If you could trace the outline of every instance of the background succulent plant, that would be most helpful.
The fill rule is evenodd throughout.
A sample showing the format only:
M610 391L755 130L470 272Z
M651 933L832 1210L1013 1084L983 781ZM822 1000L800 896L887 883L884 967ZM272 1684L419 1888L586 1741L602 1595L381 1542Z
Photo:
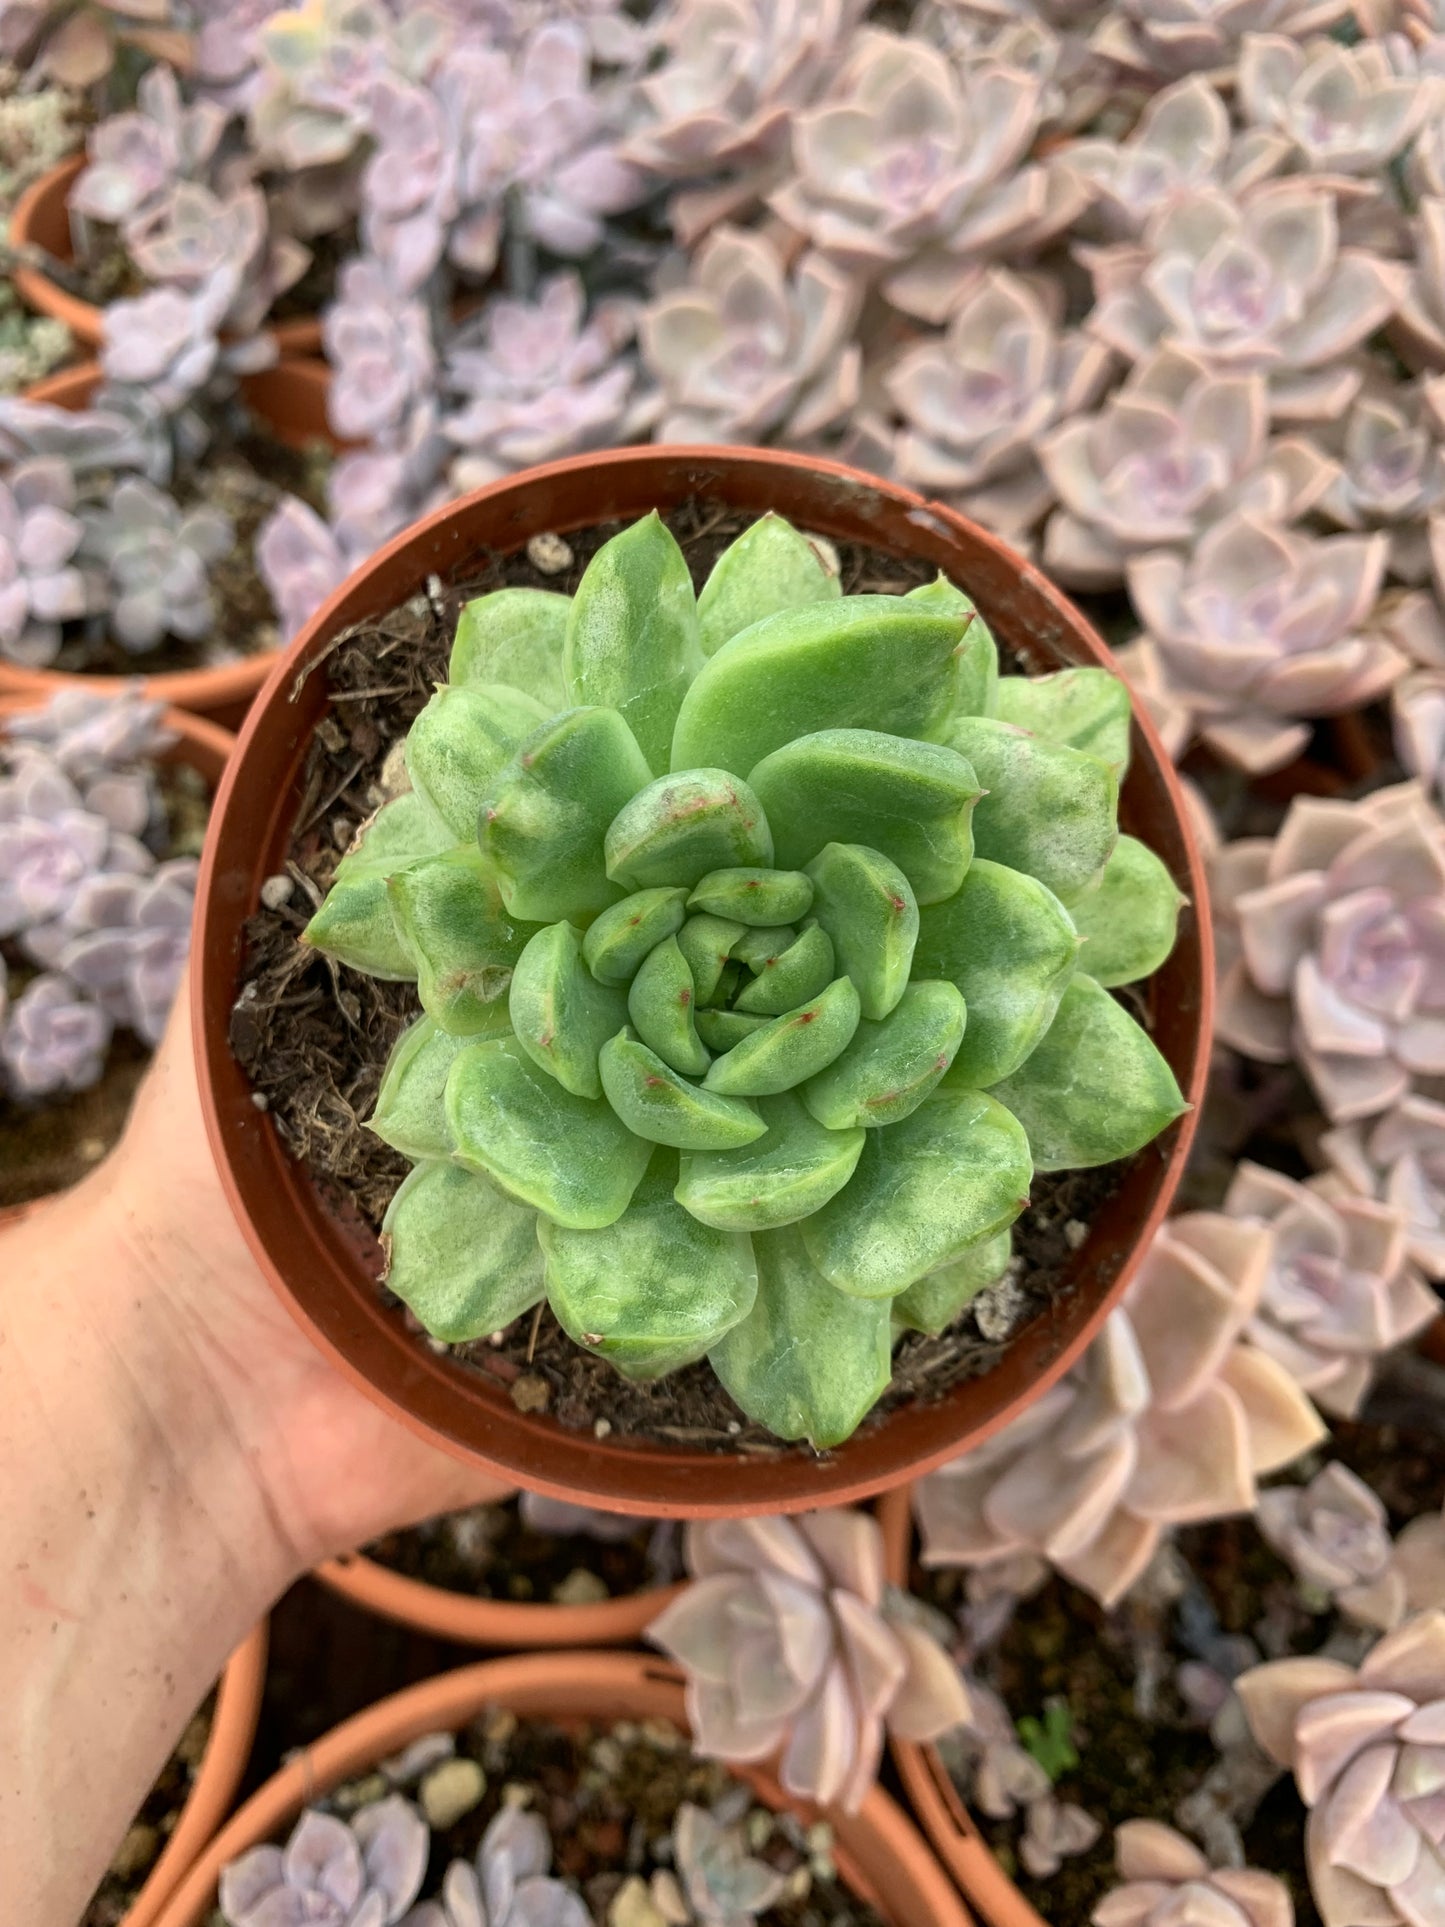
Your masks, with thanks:
M1115 1830L1115 1858L1122 1883L1100 1902L1091 1915L1092 1927L1170 1927L1171 1922L1195 1920L1217 1923L1217 1927L1293 1927L1294 1907L1288 1888L1274 1875L1252 1868L1212 1867L1207 1856L1178 1831L1157 1821L1134 1820Z
M406 1915L426 1876L430 1837L426 1822L408 1800L393 1795L363 1808L349 1822L313 1807L303 1812L284 1848L265 1844L251 1849L223 1869L219 1885L219 1910L228 1927L299 1927L303 1923L318 1923L320 1927L390 1927Z
M941 1329L1007 1262L1006 1228L1026 1205L1031 1173L1126 1157L1178 1116L1184 1103L1159 1051L1106 988L1146 977L1171 950L1180 896L1162 863L1115 825L1118 779L1127 757L1128 699L1103 671L1000 680L994 642L966 595L942 580L904 596L840 596L837 574L817 548L776 516L755 524L719 558L699 597L674 538L654 514L605 544L572 597L501 590L464 611L446 682L412 727L405 751L413 789L376 817L342 865L306 940L349 965L417 982L423 1011L390 1062L372 1128L417 1163L386 1215L388 1283L435 1336L457 1341L497 1330L544 1295L567 1333L630 1377L653 1378L704 1356L742 1409L777 1435L826 1445L847 1437L887 1387L894 1328Z

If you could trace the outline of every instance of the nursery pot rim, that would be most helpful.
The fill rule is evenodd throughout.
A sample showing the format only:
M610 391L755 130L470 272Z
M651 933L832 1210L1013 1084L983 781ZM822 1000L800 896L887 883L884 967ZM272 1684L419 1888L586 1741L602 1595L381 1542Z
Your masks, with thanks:
M512 552L546 527L564 532L703 496L754 513L771 506L822 532L953 568L996 629L1054 667L1080 662L1113 667L1113 658L1082 617L1032 566L960 516L905 489L823 459L770 450L646 446L579 456L503 478L433 512L387 544L330 597L276 663L248 718L213 812L197 893L193 1012L202 1106L226 1194L262 1269L298 1321L365 1393L433 1443L515 1485L622 1513L686 1518L791 1512L858 1501L916 1476L997 1431L1068 1369L1117 1301L1168 1206L1184 1166L1207 1074L1213 993L1212 945L1203 865L1176 778L1149 720L1135 704L1134 762L1125 790L1125 822L1148 828L1190 902L1157 999L1160 1037L1192 1109L1134 1161L1095 1215L1095 1233L1073 1260L1078 1280L1102 1261L1116 1269L1106 1288L1092 1281L1023 1328L995 1368L928 1403L918 1399L867 1425L824 1460L795 1448L773 1456L668 1449L564 1430L553 1418L516 1411L504 1391L410 1338L362 1273L375 1244L322 1203L306 1173L284 1153L272 1118L258 1115L227 1036L241 965L244 920L257 903L261 880L283 860L306 746L327 702L323 677L313 674L346 626L400 604L430 578L488 550Z
M67 157L33 181L17 200L10 218L10 238L13 248L34 246L62 262L74 262L67 201L72 187L89 162L84 150ZM12 276L17 293L32 310L63 323L80 343L91 348L100 348L104 339L104 308L66 290L39 267L18 264ZM273 324L268 331L275 337L281 357L319 354L322 337L319 316L301 316Z
M479 1647L522 1648L600 1647L632 1644L684 1588L684 1582L647 1588L586 1604L499 1600L451 1590L393 1570L360 1551L330 1559L314 1569L313 1577L334 1592L374 1614L421 1633Z
M79 686L98 694L117 696L140 685L147 697L226 722L239 723L280 653L272 648L225 664L134 675L94 675L83 672L26 667L0 660L0 696L36 694L41 697ZM331 370L319 360L284 360L241 381L246 399L279 440L300 444L323 437L335 443L326 424L326 399ZM74 409L83 408L103 377L98 363L92 361L59 371L26 390L22 399ZM287 419L299 409L300 427Z
M374 1703L334 1728L312 1746L300 1750L245 1803L210 1843L171 1898L157 1927L204 1927L223 1865L250 1846L267 1840L288 1824L304 1803L431 1731L453 1731L489 1705L500 1705L526 1718L663 1718L689 1733L682 1677L676 1669L645 1654L568 1650L489 1659L443 1673ZM974 1927L970 1916L908 1816L875 1784L854 1816L826 1810L837 1839L839 1876L899 1927ZM812 1819L822 1810L784 1794L767 1769L733 1764L730 1770L751 1786L756 1797L776 1810L790 1808ZM906 1903L909 1912L889 1912Z
M935 1745L907 1741L890 1734L889 1749L912 1808L934 1850L987 1927L1048 1927L1002 1866L973 1821ZM889 1583L906 1591L913 1532L912 1487L903 1486L884 1495L875 1509L883 1539L885 1577Z

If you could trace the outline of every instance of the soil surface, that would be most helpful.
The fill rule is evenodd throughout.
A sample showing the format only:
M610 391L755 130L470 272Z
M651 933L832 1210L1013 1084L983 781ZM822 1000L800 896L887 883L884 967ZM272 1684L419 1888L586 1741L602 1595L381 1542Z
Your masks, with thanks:
M444 676L459 610L473 596L510 584L574 591L590 555L624 525L611 522L567 536L565 566L543 573L523 551L487 559L481 569L339 637L324 663L332 706L314 738L288 858L289 902L251 918L242 989L232 1016L231 1046L291 1152L308 1166L327 1202L376 1228L409 1165L365 1129L392 1044L418 1011L414 985L382 982L329 962L295 942L359 827L386 798L382 765ZM501 1336L453 1348L454 1355L507 1387L520 1410L550 1412L565 1427L699 1449L774 1454L812 1449L785 1445L741 1414L703 1361L649 1385L630 1384L609 1365L574 1346L545 1306ZM1013 1330L1059 1306L1067 1294L1100 1281L1079 1270L1074 1257L1083 1229L1129 1168L1125 1163L1091 1171L1036 1175L1030 1208L1013 1228L1020 1311ZM1007 1341L985 1337L970 1311L937 1339L909 1333L896 1348L893 1382L866 1425L911 1400L938 1397L995 1366ZM698 500L667 517L700 588L717 556L753 518ZM932 577L931 569L844 544L839 551L845 593L905 591ZM1149 986L1130 993L1131 1009L1148 1021ZM1019 664L1002 650L1006 671Z
M974 1819L997 1857L1044 1920L1081 1927L1116 1880L1112 1830L1127 1819L1151 1818L1184 1828L1209 1850L1219 1840L1201 1836L1201 1816L1222 1803L1250 1864L1280 1876L1292 1890L1298 1927L1322 1927L1309 1891L1303 1848L1304 1810L1288 1775L1257 1786L1221 1755L1202 1717L1178 1689L1177 1670L1181 1661L1217 1666L1234 1646L1236 1664L1317 1652L1340 1623L1333 1611L1312 1611L1287 1564L1268 1547L1251 1519L1241 1517L1185 1530L1177 1537L1179 1588L1154 1589L1146 1582L1113 1614L1058 1577L1020 1605L1001 1640L975 1662L978 1676L1000 1693L1013 1719L1044 1718L1048 1701L1066 1703L1079 1762L1056 1781L1056 1792L1103 1824L1098 1843L1047 1880L1032 1879L1018 1864L1022 1817L995 1821L970 1804ZM1333 1420L1333 1442L1298 1470L1301 1483L1330 1457L1354 1470L1385 1501L1394 1531L1445 1501L1445 1455L1438 1430ZM910 1582L915 1593L951 1616L965 1599L962 1574L915 1568ZM967 1802L971 1774L946 1743L942 1751Z
M165 1768L132 1823L111 1866L83 1916L80 1927L121 1927L173 1832L192 1789L209 1740L214 1708L213 1693L193 1717Z
M601 1539L585 1534L555 1535L530 1528L515 1500L447 1514L412 1529L390 1534L366 1548L367 1556L388 1569L443 1589L474 1597L526 1604L590 1604L669 1584L683 1576L680 1528L676 1522L637 1520L624 1539Z

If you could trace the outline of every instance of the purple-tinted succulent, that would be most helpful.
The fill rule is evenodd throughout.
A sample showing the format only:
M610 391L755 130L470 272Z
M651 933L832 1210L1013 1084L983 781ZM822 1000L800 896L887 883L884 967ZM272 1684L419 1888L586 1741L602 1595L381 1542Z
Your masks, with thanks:
M1311 444L1298 438L1269 440L1269 396L1263 376L1220 371L1187 351L1166 347L1137 367L1097 415L1064 420L1039 446L1044 470L1062 506L1047 525L1044 564L1065 584L1086 588L1110 587L1121 580L1131 558L1152 550L1184 549L1229 513L1242 509L1283 526L1310 509L1337 471Z
M1412 269L1392 333L1413 366L1436 370L1445 369L1445 198L1432 196L1420 202L1412 228L1411 245Z
M1062 167L1025 160L1043 117L1043 87L1037 76L981 58L956 67L926 42L867 29L855 36L851 55L827 104L794 117L792 133L792 178L769 199L776 213L847 273L877 281L889 301L904 312L936 323L948 319L979 264L1033 249L1068 225L1088 199L1079 181Z
M36 976L11 1003L0 1034L0 1063L8 1086L18 1097L33 1099L90 1089L100 1078L111 1033L110 1018L62 975L49 973Z
M83 90L108 77L122 47L130 47L144 56L185 65L190 37L172 25L172 0L90 0L77 7L72 0L0 0L0 59L65 88Z
M197 25L193 70L196 84L206 97L233 111L250 108L261 84L258 65L258 34L272 16L286 8L290 0L191 0Z
M1303 1586L1322 1595L1355 1620L1386 1630L1403 1620L1408 1605L1404 1575L1393 1569L1393 1547L1386 1508L1376 1493L1344 1465L1332 1461L1305 1486L1281 1485L1260 1493L1256 1516L1264 1539L1290 1564Z
M350 161L368 132L371 89L390 72L422 79L452 39L447 23L425 8L408 9L410 20L400 25L383 0L320 0L319 4L281 11L264 22L256 34L257 75L251 100L250 131L261 162L297 173Z
M330 421L337 434L346 439L383 441L402 433L409 413L430 395L437 374L429 314L421 301L395 292L379 262L361 256L346 263L339 276L337 298L323 315L323 340L334 371L329 400Z
M1275 1875L1251 1868L1231 1865L1216 1868L1191 1840L1156 1820L1130 1820L1116 1829L1114 1850L1122 1883L1107 1894L1090 1915L1091 1927L1294 1927L1294 1904L1287 1886Z
M1382 1202L1404 1217L1409 1255L1432 1279L1445 1279L1445 1104L1412 1094L1377 1119L1338 1126L1322 1136L1319 1147L1329 1163L1330 1174L1357 1196Z
M328 481L328 513L348 570L399 530L448 498L444 475L452 447L438 427L436 403L429 400L409 416L403 437L394 445L351 452L334 463Z
M280 503L256 535L255 563L276 608L283 638L293 637L351 570L352 562L343 552L332 528L313 508L292 495Z
M135 772L128 766L150 757L175 739L162 722L162 705L131 694L118 697L97 694L83 687L65 687L45 704L7 717L4 727L6 742L21 758L40 750L68 779L80 785L83 794L88 783ZM114 826L137 833L128 821Z
M51 940L64 939L56 954L67 976L118 1024L126 1025L149 1046L158 1044L188 956L197 864L194 858L176 858L160 865L149 876L88 877L67 907Z
M580 451L633 439L639 425L639 370L632 344L636 323L635 305L621 298L603 299L588 315L581 277L568 271L550 278L534 303L497 295L455 336L447 352L444 381L453 402L441 426L459 452L453 467L454 485L464 490L521 467Z
M86 809L78 789L42 754L9 757L10 773L0 778L0 825L4 826L3 868L0 872L0 936L20 936L59 917L85 878L104 869L111 842L107 821Z
M1405 387L1382 370L1373 370L1344 420L1322 437L1324 445L1339 461L1339 471L1319 500L1323 513L1339 526L1356 530L1376 528L1389 532L1391 576L1413 584L1424 581L1432 567L1426 519L1445 507L1445 456L1435 415L1421 384Z
M1124 0L1116 7L1111 7L1094 37L1095 48L1127 73L1149 80L1170 79L1194 72L1229 72L1235 67L1246 35L1274 32L1300 39L1327 29L1350 13L1349 0Z
M31 667L52 663L60 648L62 622L87 614L94 596L75 560L83 532L81 522L74 513L75 491L70 471L59 459L40 459L22 463L0 482L0 656Z
M155 646L167 633L193 640L205 635L214 618L208 579L209 568L229 551L235 534L228 517L206 504L183 510L173 498L139 477L128 477L115 488L106 507L86 510L84 553L105 567L111 583L110 626L118 642L136 654Z
M1198 190L1171 201L1151 220L1140 244L1093 250L1088 257L1098 303L1088 325L1132 362L1145 358L1163 343L1178 346L1221 368L1265 374L1276 419L1325 420L1342 413L1361 384L1361 370L1341 360L1394 312L1404 296L1409 272L1400 264L1339 244L1336 199L1329 186L1305 180L1267 181L1233 198L1215 189Z
M88 138L89 163L70 190L70 209L93 220L120 227L128 235L143 235L148 224L161 216L167 195L181 180L204 180L229 120L226 110L210 100L184 104L176 75L168 66L156 65L143 75L137 88L137 110L99 121Z
M1053 492L1037 461L1036 446L1041 433L1095 403L1109 374L1112 359L1103 345L1073 330L1062 330L1035 288L1005 270L988 270L961 305L945 336L924 342L906 352L883 379L887 394L907 424L891 445L892 467L902 479L924 490L944 492L984 525L1015 540L1027 535L1052 503Z
M440 1899L424 1902L407 1913L402 1927L591 1927L593 1915L578 1895L548 1873L553 1845L540 1816L505 1804L489 1822L473 1862L454 1860L444 1874Z
M314 1808L304 1811L284 1849L270 1844L252 1848L221 1871L218 1896L221 1914L228 1927L388 1927L402 1918L418 1894L427 1869L430 1838L426 1822L407 1800L395 1795L361 1809L348 1823Z
M272 231L270 211L260 188L238 184L218 193L198 182L181 182L168 195L161 216L130 241L131 258L149 279L197 295L206 292L216 307L216 326L241 335L254 333L278 295L295 282L310 261L309 250L290 236Z
M146 468L150 451L131 416L112 406L72 410L49 403L7 396L0 398L0 458L11 461L59 459L75 477L99 470Z
M789 271L775 245L763 235L724 227L714 231L696 254L688 284L656 298L642 318L640 333L644 361L665 392L664 411L657 432L664 440L745 443L774 437L804 443L838 423L858 400L862 352L852 338L861 295L855 280L818 255L806 255Z
M636 1517L618 1514L548 1497L524 1489L519 1496L519 1510L523 1523L532 1531L547 1537L585 1536L601 1543L623 1543L634 1536L646 1522Z
M1280 767L1301 752L1310 732L1300 718L1334 713L1372 701L1402 674L1407 662L1397 649L1362 627L1382 583L1389 548L1383 535L1309 538L1250 513L1236 512L1207 530L1189 555L1157 550L1127 563L1127 582L1166 693L1189 712L1195 729L1219 754L1256 774Z
M169 414L182 409L208 382L222 360L218 329L229 300L229 289L220 282L194 293L171 287L155 289L141 296L111 303L106 310L101 365L110 382L143 389Z
M1286 141L1293 159L1302 169L1326 175L1379 176L1400 153L1432 107L1436 91L1395 73L1385 46L1366 40L1350 48L1326 38L1306 42L1278 33L1251 33L1243 42L1238 71L1238 101L1246 122L1274 131Z

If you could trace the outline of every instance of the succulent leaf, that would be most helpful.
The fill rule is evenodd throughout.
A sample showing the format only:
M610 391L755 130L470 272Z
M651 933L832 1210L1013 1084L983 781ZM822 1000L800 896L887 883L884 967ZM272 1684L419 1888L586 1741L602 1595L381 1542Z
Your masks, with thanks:
M1149 1037L1108 992L1090 977L1079 975L1067 986L1052 1025L1026 1061L1009 1077L993 1087L993 1095L1016 1115L1028 1135L1036 1169L1085 1168L1123 1158L1147 1144L1188 1108L1169 1067Z
M860 997L847 976L835 980L803 1004L779 1015L743 1039L712 1064L703 1083L706 1089L743 1097L771 1095L797 1087L833 1061L846 1046L859 1026Z
M603 1095L597 1058L604 1043L626 1023L628 1003L620 988L598 981L586 967L581 936L572 925L563 922L545 927L530 938L515 967L509 993L509 1014L512 1031L534 1062L569 1091L581 1097L596 1099Z
M799 933L795 926L787 926L752 928L742 926L731 947L731 960L755 977L796 941Z
M469 601L461 611L449 663L448 682L454 686L503 683L530 694L549 716L568 706L563 657L571 597L528 587L508 587Z
M757 1294L757 1269L748 1236L702 1222L673 1199L679 1164L676 1152L658 1149L628 1211L613 1225L595 1230L570 1229L539 1221L549 1303L564 1328L577 1343L605 1358L628 1378L648 1380L696 1361L749 1312Z
M655 775L668 770L673 730L686 690L702 664L697 608L690 573L677 542L655 511L608 541L590 560L573 599L567 626L564 661L569 700L579 704L596 704L618 710L630 728Z
M1023 1125L989 1094L942 1088L902 1122L870 1133L851 1185L804 1224L803 1234L814 1263L839 1290L858 1297L890 1298L984 1239L1008 1227L1027 1204L1033 1165Z
M936 1336L949 1327L978 1295L1001 1278L1008 1267L1012 1253L1012 1232L1007 1229L990 1238L985 1238L954 1259L917 1281L891 1302L895 1325Z
M431 1016L423 1015L406 1029L396 1043L388 1060L368 1127L385 1142L413 1161L448 1158L453 1148L444 1113L445 1084L455 1057L475 1040L473 1036L453 1034L442 1028ZM504 999L488 1007L500 1035L510 1027Z
M602 983L627 984L653 946L681 930L686 913L687 891L660 887L634 893L600 913L587 930L583 940L583 956L589 970Z
M948 740L971 761L986 793L973 811L975 853L1035 877L1066 903L1096 881L1112 851L1117 835L1118 772L1096 757L988 718L956 718Z
M967 1026L949 1080L967 1088L988 1089L1023 1063L1054 1019L1062 995L1077 966L1081 945L1071 916L1049 889L1032 877L983 858L976 858L961 890L950 901L922 910L913 968L922 977L947 980L958 988L967 1004Z
M343 963L384 980L413 981L418 974L415 959L395 926L386 887L386 878L412 863L451 849L456 841L419 797L410 791L387 804L363 828L354 846L338 864L332 887L305 929L301 940Z
M769 511L719 555L697 601L702 651L709 658L727 641L760 620L784 610L839 599L841 588L837 567L821 549L780 516Z
M729 1009L702 1007L697 1011L696 1020L699 1037L715 1055L721 1055L774 1020Z
M833 979L835 972L834 946L826 931L818 923L810 923L785 949L767 956L755 970L754 981L744 986L734 999L734 1008L742 1013L776 1016L795 1011L799 1005L818 995Z
M605 1102L576 1096L539 1068L514 1038L479 1042L458 1056L447 1082L444 1105L458 1163L491 1176L500 1186L560 1224L592 1230L613 1223L626 1209L647 1167L651 1147L631 1132L616 1111Z
M1139 981L1158 969L1174 948L1179 912L1186 901L1161 859L1143 843L1122 833L1098 883L1077 899L1070 914L1084 944L1079 956L1079 969L1108 988Z
M735 867L715 870L702 878L687 899L688 909L751 927L772 927L791 924L805 916L811 907L813 895L812 880L800 871Z
M496 880L478 849L462 847L411 865L388 878L385 886L397 932L415 960L422 1007L445 1028L457 1033L478 1034L491 1028L488 1006L507 992L515 964L532 933L532 927L513 919L504 904Z
M810 1113L830 1131L844 1131L856 1126L877 1127L896 1123L913 1112L936 1086L956 1056L966 1025L966 1001L951 982L913 981L905 989L898 1005L882 1020L862 1020L847 1046L801 1088L799 1094Z
M675 937L668 937L654 948L639 967L626 998L626 1010L642 1042L658 1054L669 1067L685 1076L701 1077L712 1061L695 1028L696 993L692 974Z
M741 1147L762 1136L766 1127L753 1108L742 1100L700 1088L684 1079L643 1043L625 1031L605 1046L599 1059L604 1090L614 1112L641 1138L682 1150L722 1150Z
M448 827L456 840L472 841L477 835L479 807L500 770L508 763L517 748L551 714L525 692L499 684L478 684L467 687L440 687L414 721L406 739L405 763L415 791Z
M703 1223L734 1231L760 1231L795 1222L810 1215L850 1181L864 1145L863 1129L826 1130L806 1110L791 1089L760 1097L756 1105L767 1133L745 1148L728 1152L683 1152L675 1195L680 1203Z
M728 970L732 949L747 933L747 927L741 923L704 914L688 916L677 933L679 947L692 973L699 1007L712 1002L717 995Z
M968 621L961 644L957 712L963 714L994 715L995 694L999 681L998 649L991 631L971 599L940 573L932 581L908 592L903 599L939 614L955 615Z
M752 1309L707 1355L716 1375L743 1412L781 1439L806 1439L819 1450L848 1438L888 1386L891 1367L891 1325L888 1302L848 1297L836 1291L814 1264L797 1225L755 1234L753 1244L758 1271L758 1293Z
M879 852L861 846L830 843L807 867L815 887L814 911L819 924L831 937L838 966L854 981L864 1017L878 1021L898 1004L908 980L919 929L919 910L905 875Z
M543 1266L537 1238L538 1213L519 1203L480 1173L446 1160L418 1163L392 1198L381 1227L387 1258L386 1286L404 1301L431 1334L449 1343L461 1343L500 1331L539 1302L543 1294Z
M993 713L999 720L1027 730L1045 740L1092 754L1116 770L1121 781L1129 766L1132 710L1128 688L1107 670L1082 665L1037 678L1012 676L1000 679Z
M764 619L730 640L708 659L685 696L672 742L672 769L681 771L712 763L736 770L752 770L769 754L797 737L830 728L871 727L903 736L941 739L958 706L961 679L961 645L969 617L916 611L895 595L862 595L785 611Z
M665 885L691 887L716 868L772 864L772 836L761 805L747 783L719 768L697 768L675 775L663 775L633 795L606 829L605 849L607 876L630 891Z
M496 869L504 901L514 915L536 922L587 918L611 905L624 893L608 878L603 847L607 830L623 805L650 781L650 769L625 722L615 709L583 706L556 715L524 743L500 774L481 805L479 833L481 848Z
M838 729L802 737L774 752L749 775L773 830L776 862L804 868L828 842L864 844L890 858L906 875L920 905L949 898L960 887L973 852L971 816L981 788L968 761L952 749L868 730Z

